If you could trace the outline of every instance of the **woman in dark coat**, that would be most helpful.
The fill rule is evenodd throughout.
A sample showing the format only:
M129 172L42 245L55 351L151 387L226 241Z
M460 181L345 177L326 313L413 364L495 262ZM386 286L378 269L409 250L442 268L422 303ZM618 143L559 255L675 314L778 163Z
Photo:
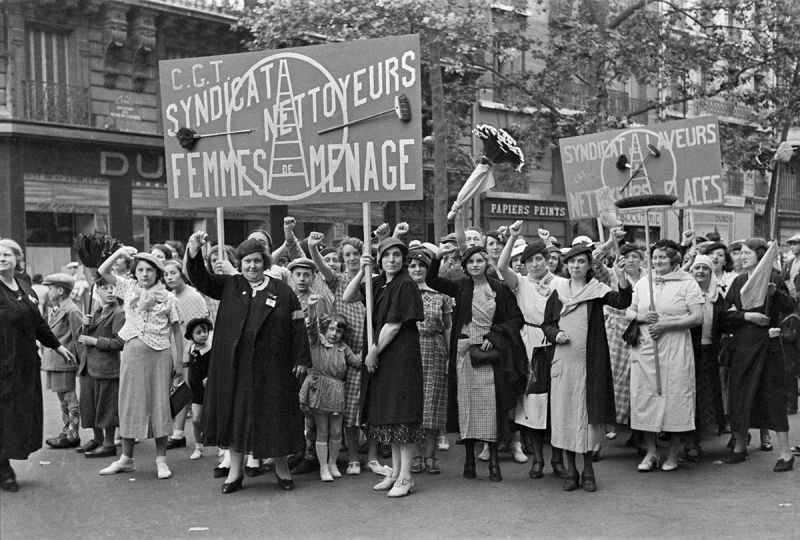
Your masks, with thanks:
M232 493L241 487L243 475L242 465L243 455L252 453L255 459L273 457L279 485L288 491L293 488L286 457L304 447L302 412L299 407L297 378L302 378L311 362L303 312L298 299L290 287L276 279L265 277L264 270L270 267L270 257L262 242L248 239L237 247L237 259L242 273L234 275L215 275L207 272L200 248L206 241L206 234L200 230L189 239L187 268L190 279L200 292L220 302L205 395L203 429L208 444L229 448L231 452L230 467L227 479L222 488L223 493Z
M618 265L614 267L619 283L619 293L594 278L592 271L592 251L588 246L580 245L571 249L563 258L571 276L569 281L559 282L547 302L542 327L548 342L555 343L551 368L551 445L566 450L567 464L567 476L564 482L564 491L574 491L580 483L576 465L576 454L584 455L583 488L591 493L597 489L592 463L594 446L603 437L602 430L605 424L614 423L616 417L613 383L603 307L607 305L619 309L627 308L631 304L632 294L630 283Z
M378 260L383 273L373 279L373 298L374 312L371 322L374 332L374 343L365 343L363 350L368 351L363 362L370 376L365 379L363 418L367 419L370 438L392 446L392 473L374 487L375 490L389 490L388 497L401 497L413 492L414 482L411 477L411 467L417 444L424 442L425 436L422 425L423 415L423 381L422 360L417 322L424 320L423 302L418 287L408 274L404 262L408 251L405 245L396 238L390 237L379 243ZM363 255L361 268L343 294L343 301L351 302L364 295L362 282L364 267L371 263L371 257Z
M750 239L742 246L741 259L744 273L735 278L726 294L723 316L724 329L732 333L729 349L730 353L729 388L729 416L731 431L735 438L735 445L725 462L732 464L745 461L748 430L752 427L777 431L780 457L773 470L778 473L793 469L794 459L788 441L789 424L786 413L784 388L785 382L785 365L779 329L782 317L794 311L794 303L778 272L773 268L765 299L747 297L744 301L742 291L749 279L755 278L754 271L769 249L767 243L761 239Z
M519 331L523 323L523 317L512 291L500 281L486 276L489 257L482 245L469 248L462 257L462 267L468 276L457 280L439 277L439 268L442 258L455 251L454 245L441 248L426 274L426 282L430 287L455 299L455 305L449 351L448 382L448 431L458 431L464 443L466 454L463 476L470 479L476 478L474 447L476 441L482 440L489 443L490 461L490 481L502 481L498 453L498 442L511 440L509 413L515 408L517 396L524 392L527 378L527 358ZM495 361L484 364L473 361L470 349L474 344L486 352L495 347L500 353Z
M41 448L43 429L42 393L40 368L41 364L36 341L40 341L44 346L55 350L69 363L76 364L76 359L56 338L40 313L37 296L28 283L15 275L23 255L18 243L8 239L0 239L0 488L6 491L15 492L19 490L9 459L24 460L32 453Z

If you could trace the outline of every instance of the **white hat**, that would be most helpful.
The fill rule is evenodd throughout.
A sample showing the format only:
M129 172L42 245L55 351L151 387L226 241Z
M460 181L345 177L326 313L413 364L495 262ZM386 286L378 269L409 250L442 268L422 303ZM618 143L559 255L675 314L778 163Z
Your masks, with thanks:
M512 249L511 254L512 259L516 257L521 255L527 246L527 242L522 238L518 238L515 242Z
M574 246L583 244L584 245L593 246L595 242L590 238L587 236L583 236L583 235L574 238L571 245Z
M800 243L800 233L794 235L787 240L787 243Z

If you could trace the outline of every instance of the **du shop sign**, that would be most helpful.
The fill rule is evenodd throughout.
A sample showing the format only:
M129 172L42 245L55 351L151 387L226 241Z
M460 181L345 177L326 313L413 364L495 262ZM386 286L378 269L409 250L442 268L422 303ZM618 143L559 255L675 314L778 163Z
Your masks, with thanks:
M179 208L263 206L272 204L331 203L422 199L422 169L420 71L419 39L416 34L379 39L226 55L163 61L159 62L169 207ZM178 134L194 133L182 146Z

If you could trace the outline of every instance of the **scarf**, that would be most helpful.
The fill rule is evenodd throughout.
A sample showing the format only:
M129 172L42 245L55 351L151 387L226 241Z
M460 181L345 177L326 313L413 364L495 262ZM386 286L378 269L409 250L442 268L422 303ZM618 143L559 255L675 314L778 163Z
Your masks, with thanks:
M562 302L562 308L560 314L562 317L578 308L582 303L601 298L611 291L610 287L600 282L593 278L576 294L570 298L571 293L570 286L572 280L568 280L556 285L556 289Z
M679 269L664 275L653 275L653 284L661 284L666 282L677 281L684 281L693 279L691 275L683 270Z
M142 314L149 311L158 303L164 303L170 294L163 283L158 283L147 289L143 288L137 284L136 289L136 294L131 300L131 308L137 313Z

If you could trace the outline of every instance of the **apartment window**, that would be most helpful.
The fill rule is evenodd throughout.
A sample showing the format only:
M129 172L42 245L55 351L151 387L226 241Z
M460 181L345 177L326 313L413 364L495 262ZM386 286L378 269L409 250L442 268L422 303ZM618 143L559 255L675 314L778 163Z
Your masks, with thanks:
M94 214L77 214L54 212L26 212L26 243L30 245L39 245L71 247L74 238L80 233L89 234L97 228Z
M67 33L55 32L34 28L28 28L26 33L27 43L27 80L32 81L64 85L70 84L69 73L69 42Z

